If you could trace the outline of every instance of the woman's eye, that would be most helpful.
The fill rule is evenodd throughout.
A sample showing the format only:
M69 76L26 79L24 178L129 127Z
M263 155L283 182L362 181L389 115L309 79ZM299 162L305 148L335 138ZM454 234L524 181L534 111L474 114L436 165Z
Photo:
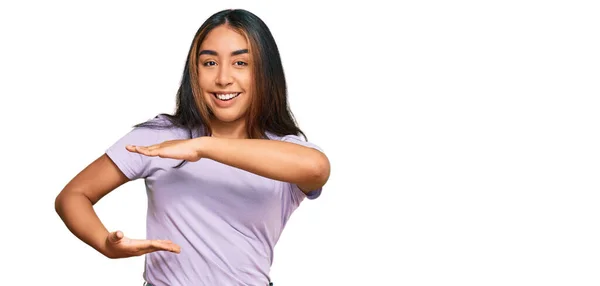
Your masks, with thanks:
M236 61L235 63L236 65L245 66L247 65L247 63L242 61Z
M212 61L208 61L204 63L204 66L211 66L216 65L216 62Z

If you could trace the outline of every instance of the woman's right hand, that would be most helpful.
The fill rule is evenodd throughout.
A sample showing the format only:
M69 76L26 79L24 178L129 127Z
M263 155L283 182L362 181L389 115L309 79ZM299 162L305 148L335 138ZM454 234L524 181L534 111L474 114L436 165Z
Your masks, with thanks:
M168 240L148 240L132 239L125 237L121 231L116 231L108 234L105 245L106 256L110 258L123 258L143 255L149 253L157 251L169 251L175 253L180 253L180 246Z

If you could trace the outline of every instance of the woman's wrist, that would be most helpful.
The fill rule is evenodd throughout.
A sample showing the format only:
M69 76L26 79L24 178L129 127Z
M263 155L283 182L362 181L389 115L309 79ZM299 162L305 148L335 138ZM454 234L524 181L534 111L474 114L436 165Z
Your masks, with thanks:
M215 138L208 136L203 136L201 137L195 138L195 146L196 151L200 158L209 158L210 160L210 155L211 145L215 142L213 142Z

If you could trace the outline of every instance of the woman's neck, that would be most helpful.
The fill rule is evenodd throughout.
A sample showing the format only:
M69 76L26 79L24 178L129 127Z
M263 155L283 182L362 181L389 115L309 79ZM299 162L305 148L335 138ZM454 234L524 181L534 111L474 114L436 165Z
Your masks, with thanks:
M220 121L216 119L211 120L211 126L212 132L211 137L223 138L238 139L243 139L247 138L246 126L245 125L245 120L241 119L237 120L233 122L226 122Z

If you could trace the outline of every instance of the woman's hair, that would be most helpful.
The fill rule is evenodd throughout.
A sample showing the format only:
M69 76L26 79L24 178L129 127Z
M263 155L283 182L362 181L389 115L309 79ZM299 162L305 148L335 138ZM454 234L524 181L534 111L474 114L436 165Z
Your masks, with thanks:
M253 70L253 96L246 116L247 138L264 138L267 131L279 136L294 134L306 136L296 124L294 117L288 105L286 82L278 48L270 31L264 22L251 12L241 9L228 9L216 13L207 19L198 30L192 42L187 58L180 86L177 93L176 110L173 115L164 114L173 126L180 127L190 130L197 130L202 127L207 135L212 133L209 119L211 114L206 104L202 98L198 75L198 62L200 47L209 32L218 26L226 25L246 36L249 42L249 52L251 53ZM136 125L136 127L166 127L153 125L150 121Z

